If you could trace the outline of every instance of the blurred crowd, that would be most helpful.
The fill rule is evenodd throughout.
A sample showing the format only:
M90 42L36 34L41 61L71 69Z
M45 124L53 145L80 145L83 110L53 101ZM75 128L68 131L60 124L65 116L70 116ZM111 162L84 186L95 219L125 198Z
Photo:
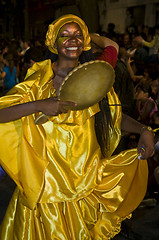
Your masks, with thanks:
M129 115L140 122L150 126L154 129L155 139L155 147L156 149L155 154L152 158L148 159L149 171L149 175L147 195L146 197L150 198L153 197L159 199L159 146L159 132L158 134L159 126L159 25L157 25L152 28L145 26L132 26L127 28L125 33L121 35L116 33L114 24L110 24L108 36L118 43L119 47L118 61L117 61L115 69L116 77L114 85L115 90L122 104L123 112ZM130 134L123 132L121 141L115 153L117 153L124 149L137 147L137 144L139 137L138 135ZM104 33L106 37L108 35Z
M26 41L13 39L0 39L0 92L1 96L5 94L16 84L20 82L24 81L25 76L28 69L29 68L35 63L33 62L38 62L44 60L45 49L45 45L43 41L44 40L39 39Z

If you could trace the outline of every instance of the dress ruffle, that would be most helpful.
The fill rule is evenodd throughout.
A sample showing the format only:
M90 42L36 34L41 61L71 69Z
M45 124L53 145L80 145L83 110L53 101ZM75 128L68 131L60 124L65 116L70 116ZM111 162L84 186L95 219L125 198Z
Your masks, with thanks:
M9 206L4 220L1 227L0 235L0 239L10 240L21 239L52 240L50 239L69 240L81 240L85 239L92 240L108 240L112 238L120 231L121 223L125 218L131 218L131 213L139 204L143 198L146 191L147 174L148 176L147 161L139 161L137 157L138 155L136 149L132 149L129 151L125 151L118 155L106 160L103 159L98 170L98 180L99 182L89 195L78 200L48 203L43 203L39 202L33 210L31 210L22 204L18 188L16 189ZM19 223L21 227L19 228Z

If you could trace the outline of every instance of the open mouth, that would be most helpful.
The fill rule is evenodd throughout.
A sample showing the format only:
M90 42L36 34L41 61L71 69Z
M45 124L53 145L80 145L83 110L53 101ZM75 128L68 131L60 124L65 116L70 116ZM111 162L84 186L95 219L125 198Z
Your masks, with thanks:
M69 48L65 48L70 51L74 51L78 50L78 47L67 47Z

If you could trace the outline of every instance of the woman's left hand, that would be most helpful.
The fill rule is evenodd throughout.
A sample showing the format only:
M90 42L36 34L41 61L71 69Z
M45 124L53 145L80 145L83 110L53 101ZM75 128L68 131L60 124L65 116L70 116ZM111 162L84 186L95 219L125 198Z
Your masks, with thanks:
M153 156L155 152L155 146L154 137L154 133L150 131L146 130L142 132L140 136L138 144L138 149L137 147L139 155L141 156L140 159L145 160L143 159L148 159L148 158Z

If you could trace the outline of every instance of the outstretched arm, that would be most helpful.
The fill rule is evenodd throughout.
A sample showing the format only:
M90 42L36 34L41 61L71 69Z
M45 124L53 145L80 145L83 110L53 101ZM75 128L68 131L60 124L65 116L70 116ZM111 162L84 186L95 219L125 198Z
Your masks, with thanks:
M139 76L134 74L133 70L131 66L131 62L134 61L130 59L132 58L129 57L126 62L126 65L131 77L134 82L136 82L140 81L143 77L142 75Z
M138 36L135 38L138 43L140 43L145 46L150 48L154 46L156 41L155 38L150 42L144 40L141 36Z
M0 110L0 123L3 123L13 121L32 114L34 113L41 112L46 115L49 116L55 116L62 113L66 113L68 110L64 107L69 106L75 106L78 104L68 101L59 101L55 98L51 98L43 99L16 105L9 107L1 109ZM54 81L54 86L57 85L56 91L57 90L58 90L60 85L64 78L72 69L73 68L67 67L69 68L54 69L55 74Z
M49 99L40 100L26 103L20 104L5 108L1 109L0 110L0 123L3 123L13 121L32 114L37 112L41 112L49 116L54 116L62 113L66 113L68 110L65 109L65 106L76 106L76 104L72 102L65 101L58 101L54 99L56 98L47 98Z
M29 115L36 112L35 102L30 102L28 103L20 104L13 106L1 109L0 110L0 123L3 123L13 121L21 118L21 117Z

